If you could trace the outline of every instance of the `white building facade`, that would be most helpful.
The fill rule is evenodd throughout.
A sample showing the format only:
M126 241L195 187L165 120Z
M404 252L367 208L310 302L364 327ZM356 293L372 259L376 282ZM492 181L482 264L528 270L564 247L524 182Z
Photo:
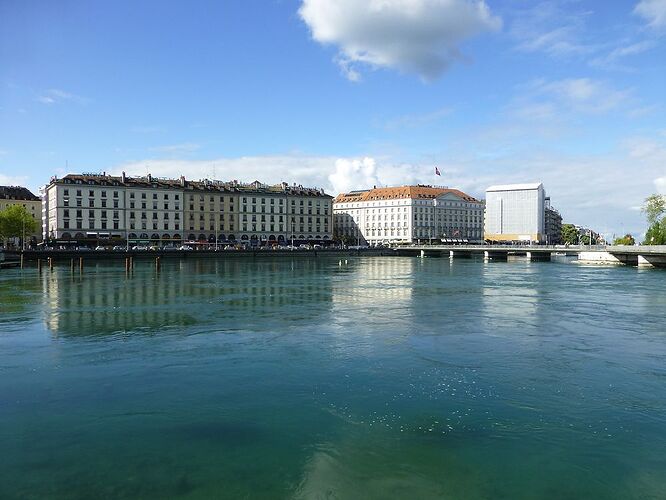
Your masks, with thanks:
M542 183L534 183L530 184L518 184L491 186L486 191L485 240L496 242L519 242L542 243L546 242L545 219L545 192Z
M410 243L437 240L481 241L483 237L483 203L456 189L421 185L370 189L340 194L334 201L334 231L338 239L343 239L352 244L365 244Z

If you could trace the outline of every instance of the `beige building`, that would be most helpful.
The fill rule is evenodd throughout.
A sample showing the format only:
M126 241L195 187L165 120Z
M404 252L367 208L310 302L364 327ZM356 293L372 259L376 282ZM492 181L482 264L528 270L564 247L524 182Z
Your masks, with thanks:
M345 237L358 244L407 243L435 240L457 240L480 241L483 235L483 203L456 189L423 185L368 189L341 194L334 200L335 224L336 235L341 238Z
M45 202L44 225L49 238L63 244L71 243L84 244L180 244L184 242L199 244L242 243L253 246L299 243L326 243L332 241L332 197L318 189L286 184L266 185L257 181L247 184L236 181L225 182L212 180L190 181L182 177L178 179L164 179L151 176L138 177L83 174L75 175L71 174L59 179L55 178L43 189Z
M38 229L34 234L26 234L25 239L26 243L30 241L34 243L41 240L42 236L41 225L42 203L41 199L25 187L17 186L0 186L0 211L14 205L22 205L37 223Z

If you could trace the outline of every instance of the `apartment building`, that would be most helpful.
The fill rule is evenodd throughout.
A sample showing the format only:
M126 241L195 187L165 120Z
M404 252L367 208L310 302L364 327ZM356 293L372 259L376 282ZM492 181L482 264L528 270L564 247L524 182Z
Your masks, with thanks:
M226 243L245 243L251 246L283 244L324 243L332 241L332 197L320 189L287 184L269 185L256 181L248 184L232 181L172 179L157 178L150 175L143 177L128 177L124 173L120 176L101 174L71 174L59 179L52 178L50 184L43 188L45 231L49 239L62 243L95 244L107 241L120 244L178 244L187 241L203 244Z
M483 234L483 203L460 190L443 187L420 185L411 186L389 187L355 191L338 195L334 201L335 231L337 236L357 244L408 243L434 240L458 240L481 241Z
M39 197L35 195L27 188L20 186L0 186L0 211L14 205L22 205L30 215L37 221L39 226L41 217L42 203ZM42 235L40 230L33 234L26 235L26 241L31 240L35 242L40 240Z

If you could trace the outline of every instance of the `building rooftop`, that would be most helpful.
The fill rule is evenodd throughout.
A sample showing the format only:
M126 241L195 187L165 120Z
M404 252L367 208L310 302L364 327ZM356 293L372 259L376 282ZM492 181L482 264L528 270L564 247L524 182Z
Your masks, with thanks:
M40 201L40 198L32 193L31 191L24 187L20 186L0 186L0 199L16 200L35 201Z
M485 192L510 191L531 190L535 190L543 187L542 183L524 183L522 184L494 185L487 188Z
M341 193L335 198L334 202L338 203L349 202L357 202L379 200L402 199L432 199L447 193L452 193L466 201L477 202L479 201L459 190L442 187L423 185L415 185L411 186L376 188L366 190L352 191L348 193Z
M206 179L198 180L188 180L183 176L177 179L157 177L151 175L134 177L126 176L124 172L121 176L115 176L104 173L100 174L69 174L61 178L51 177L51 184L67 184L88 185L117 186L141 188L156 188L201 191L234 192L299 195L304 196L315 196L333 198L326 194L323 189L305 187L301 185L282 183L274 185L265 184L255 180L250 183L243 183L236 180L224 181Z

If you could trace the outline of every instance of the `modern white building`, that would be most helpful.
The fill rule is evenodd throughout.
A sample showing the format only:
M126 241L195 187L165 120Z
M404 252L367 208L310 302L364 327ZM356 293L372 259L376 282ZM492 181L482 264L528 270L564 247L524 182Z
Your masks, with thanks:
M485 240L497 242L529 242L540 243L546 241L545 220L545 192L542 183L500 185L488 187L486 191Z
M175 179L156 178L150 175L143 177L128 177L124 173L120 176L101 174L71 174L61 178L52 178L50 184L42 189L44 204L43 219L44 231L48 239L60 242L93 245L107 242L124 244L179 244L186 241L204 244L227 243L244 243L250 246L285 244L325 243L332 241L333 221L332 197L320 189L287 184L267 185L257 181L247 184L234 181L225 182L208 180L190 181L182 177Z
M481 241L483 237L483 203L456 189L422 185L378 188L348 192L338 195L334 201L334 230L337 237L357 244L408 243L435 240L458 240Z

